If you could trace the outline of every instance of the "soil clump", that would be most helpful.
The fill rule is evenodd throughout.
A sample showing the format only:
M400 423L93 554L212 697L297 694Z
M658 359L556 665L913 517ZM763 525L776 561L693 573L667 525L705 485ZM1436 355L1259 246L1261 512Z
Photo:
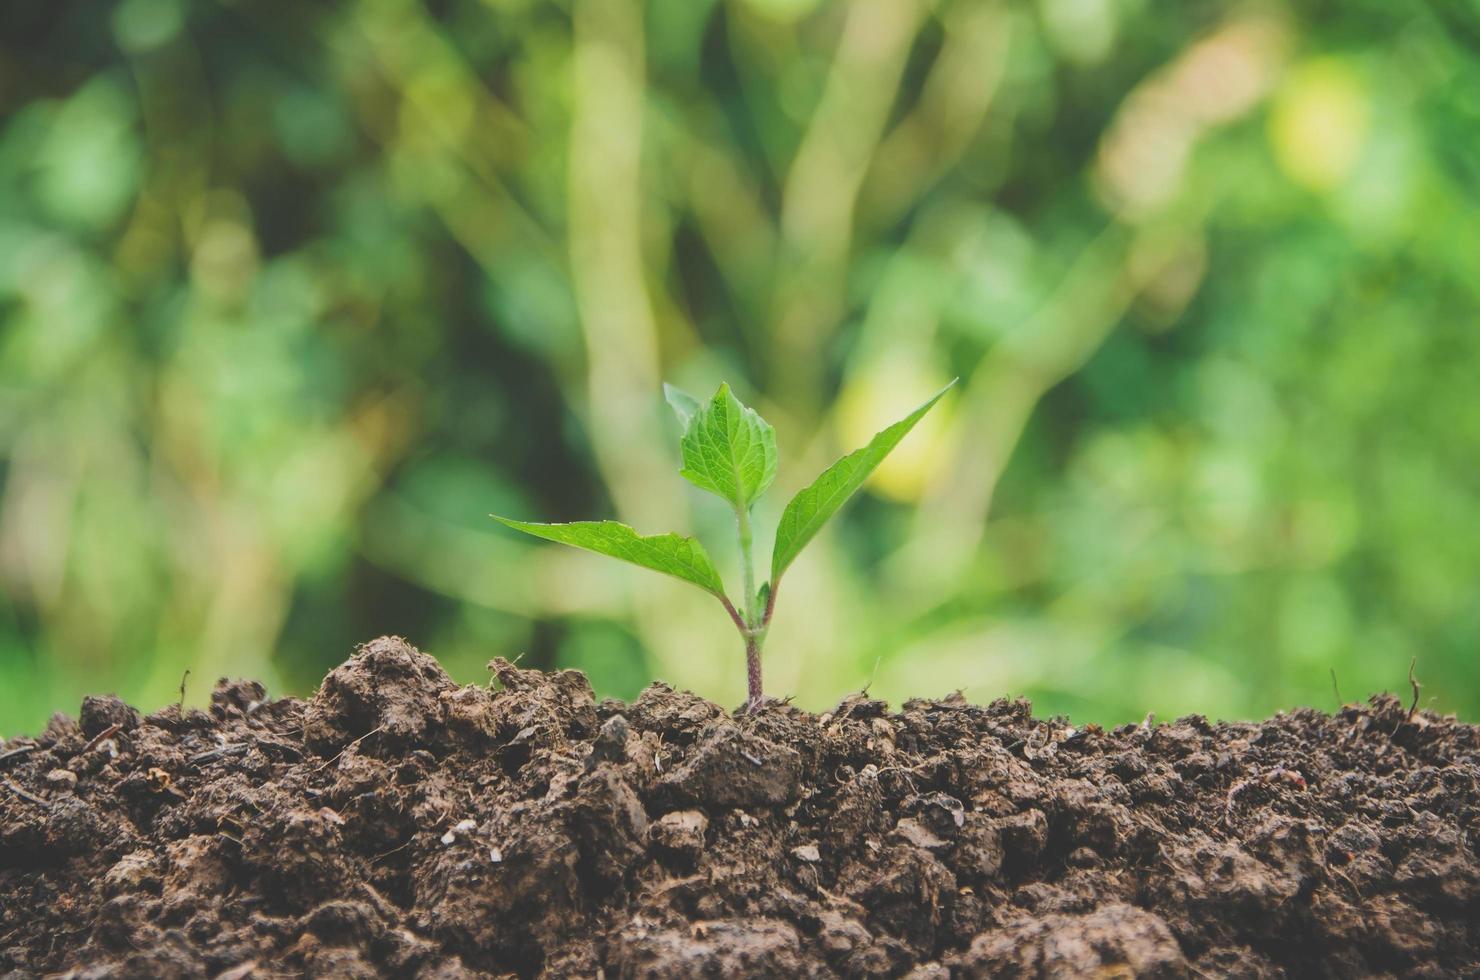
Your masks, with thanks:
M1199 717L1106 730L1032 718L1027 702L908 701L899 711L858 694L820 716L774 702L743 716L657 683L630 704L596 700L583 674L532 672L495 659L491 685L458 687L435 661L397 638L379 638L329 674L314 698L270 700L254 682L218 683L208 712L169 707L147 717L109 696L85 699L78 719L58 717L38 736L0 744L0 978L245 977L740 977L1480 977L1480 728L1410 710L1387 694L1329 715L1307 708L1255 724L1212 724Z

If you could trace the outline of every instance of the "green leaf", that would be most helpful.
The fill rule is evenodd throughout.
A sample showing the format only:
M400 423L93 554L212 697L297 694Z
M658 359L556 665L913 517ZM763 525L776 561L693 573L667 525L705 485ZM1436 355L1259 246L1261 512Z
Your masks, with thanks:
M785 570L820 529L862 485L873 471L931 408L957 382L953 381L904 418L881 431L864 447L843 457L826 470L810 485L799 492L785 507L778 526L773 553L771 583L773 589Z
M531 535L613 557L690 582L720 598L724 598L724 587L719 575L703 546L695 539L671 533L643 537L627 525L614 521L591 521L549 524L524 522L491 515L504 525Z
M690 420L681 442L684 467L679 473L693 484L725 499L737 508L748 509L774 481L777 463L774 429L753 410L743 405L731 392L728 385L722 384L711 401L700 406Z
M687 393L670 384L665 383L663 387L665 398L679 419L681 425L686 432L692 418L702 407L700 401Z

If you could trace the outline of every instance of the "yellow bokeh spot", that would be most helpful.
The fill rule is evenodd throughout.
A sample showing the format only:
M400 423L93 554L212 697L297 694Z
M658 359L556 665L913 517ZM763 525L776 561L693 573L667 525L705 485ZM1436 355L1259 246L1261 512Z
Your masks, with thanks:
M834 422L842 448L850 452L866 445L875 434L906 415L951 380L948 375L911 359L900 358L876 363L853 375L844 387L835 410ZM948 397L933 408L879 466L866 485L871 491L900 502L915 502L922 497L931 479L949 459L945 437L953 410L952 400Z
M1307 63L1290 72L1276 96L1269 120L1269 135L1279 167L1294 181L1314 191L1331 191L1345 180L1358 161L1368 137L1370 121L1370 100L1365 81L1347 61L1324 57Z

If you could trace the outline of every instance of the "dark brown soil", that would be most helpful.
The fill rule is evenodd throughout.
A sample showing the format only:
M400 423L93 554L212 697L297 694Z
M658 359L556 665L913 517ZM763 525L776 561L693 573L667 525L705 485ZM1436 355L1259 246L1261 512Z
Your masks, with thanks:
M820 716L777 704L738 718L695 696L654 684L632 704L596 702L582 674L528 672L494 660L495 689L456 686L433 660L396 639L378 639L330 674L314 699L268 701L256 683L218 684L210 712L166 710L145 718L114 698L87 698L78 721L58 718L39 736L0 747L0 976L153 977L824 977L1480 977L1480 729L1408 710L1389 695L1331 716L1306 709L1259 724L1210 724L1199 718L1106 731L1032 719L1027 702L908 702L899 714L859 694Z

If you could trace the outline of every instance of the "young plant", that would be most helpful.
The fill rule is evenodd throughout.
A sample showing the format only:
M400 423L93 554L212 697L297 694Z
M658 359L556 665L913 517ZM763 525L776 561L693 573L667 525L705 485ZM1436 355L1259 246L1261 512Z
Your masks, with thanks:
M954 383L954 380L909 414L876 434L866 446L839 459L786 505L777 527L768 582L755 587L751 516L753 506L774 480L778 461L773 427L741 403L724 383L707 403L665 384L665 395L684 428L681 444L683 478L729 503L735 515L743 584L742 609L730 600L712 560L698 540L673 533L645 536L626 525L610 520L552 524L532 523L491 515L506 526L532 535L614 557L687 581L715 596L723 604L745 643L748 684L747 710L756 706L762 698L761 653L784 573L818 531L863 484L869 475Z

